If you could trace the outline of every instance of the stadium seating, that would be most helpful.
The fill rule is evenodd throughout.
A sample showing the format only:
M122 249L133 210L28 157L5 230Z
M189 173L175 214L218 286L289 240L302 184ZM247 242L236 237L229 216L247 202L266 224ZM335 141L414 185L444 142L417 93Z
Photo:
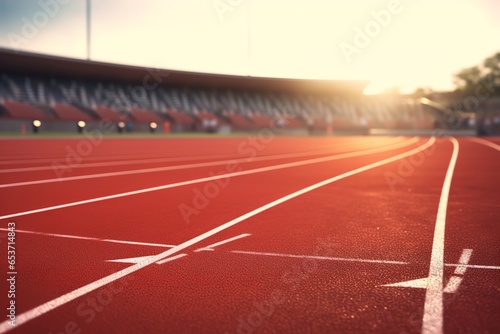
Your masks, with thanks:
M131 111L130 116L138 123L146 123L155 122L157 123L162 122L162 119L158 116L151 112L147 111L147 110L135 107L131 107L130 110Z
M92 119L89 114L86 113L70 105L62 103L55 103L52 107L55 112L55 113L59 119L64 120L71 120L78 121L82 120L85 121L89 121Z
M174 109L166 109L165 111L166 115L170 117L173 121L175 123L186 126L190 127L195 123L194 119L187 114L182 112L180 112Z
M262 91L246 91L227 89L201 88L173 86L160 86L152 90L148 90L141 86L127 83L73 80L62 78L48 78L8 74L3 73L0 79L0 117L19 119L67 121L94 121L107 120L117 123L160 123L169 122L174 131L198 130L203 131L215 131L223 127L241 131L249 131L274 126L290 130L326 131L331 124L335 130L365 129L370 127L397 128L432 127L432 117L421 108L420 104L400 98L355 97L297 94Z
M4 100L2 103L7 112L6 116L14 118L27 119L33 119L33 120L37 119L42 120L52 118L45 114L35 107L28 103L8 100Z
M107 120L115 122L121 122L119 121L128 122L132 120L126 116L121 114L117 111L109 107L101 105L95 105L94 108L100 119L105 120Z
M250 119L244 116L233 111L228 111L230 112L225 112L224 115L228 121L235 129L244 130L248 130L253 129L255 128L254 123L250 121Z

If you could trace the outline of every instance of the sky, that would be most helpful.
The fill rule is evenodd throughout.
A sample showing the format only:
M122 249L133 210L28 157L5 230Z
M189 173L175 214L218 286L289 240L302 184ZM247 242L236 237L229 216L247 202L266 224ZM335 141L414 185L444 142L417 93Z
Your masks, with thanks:
M90 60L177 70L250 76L337 80L370 80L367 93L378 93L387 88L400 87L402 92L411 92L420 87L429 87L439 91L453 89L453 74L464 68L478 65L486 58L500 51L500 0L238 0L92 0L90 15ZM24 51L87 59L86 0L0 0L0 46Z

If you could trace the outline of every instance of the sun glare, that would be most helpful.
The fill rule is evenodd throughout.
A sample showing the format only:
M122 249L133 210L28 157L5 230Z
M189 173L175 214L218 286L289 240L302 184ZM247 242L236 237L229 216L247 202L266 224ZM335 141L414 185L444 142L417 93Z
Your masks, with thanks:
M193 10L193 2L184 2L144 0L139 8L133 0L109 1L92 1L91 38L91 60L188 71L268 77L344 80L366 80L374 82L366 89L366 94L375 94L396 86L403 92L411 92L420 87L431 87L435 89L453 89L453 74L466 67L475 65L486 57L498 51L498 45L491 42L498 39L500 24L493 14L495 5L485 0L441 1L379 0L350 2L317 0L302 1L276 0L272 1L262 0L230 1L235 5L223 13L216 11L212 5L196 1L199 9ZM81 50L86 44L84 7L80 6L61 6L59 16L45 29L39 29L37 36L21 46L22 50L72 56L79 52L84 59L87 55ZM26 28L21 20L4 20L0 14L0 27L20 35ZM0 45L12 48L11 34L0 35Z

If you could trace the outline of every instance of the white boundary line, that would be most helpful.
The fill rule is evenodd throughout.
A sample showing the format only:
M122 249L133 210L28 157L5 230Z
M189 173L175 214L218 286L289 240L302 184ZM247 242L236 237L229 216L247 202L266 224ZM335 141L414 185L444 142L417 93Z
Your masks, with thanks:
M95 163L83 163L75 168L80 168L101 166L108 166L108 163L115 166L115 163L124 164L134 161L134 164L146 162L150 160L154 162L185 161L189 160L221 158L232 158L236 153L228 154L193 155L179 156L162 156L157 153L139 153L122 154L116 155L116 150L110 149L106 151L95 152L100 154L85 157L85 161L102 161L100 162L94 162L99 165L92 165ZM68 152L65 152L61 155L56 155L50 158L45 157L47 153L55 153L53 152L46 152L45 154L30 158L20 159L18 158L25 155L9 156L4 156L0 157L0 165L23 164L38 164L63 160L65 159ZM330 145L317 146L323 149L329 149L339 147L345 147L346 145L337 141L332 142ZM403 138L403 136L400 136L391 138L397 140ZM355 145L355 142L352 142L347 145ZM168 151L168 147L165 147L164 151ZM245 140L248 137L241 137ZM266 154L270 156L274 154ZM101 163L107 164L105 165L101 165ZM157 161L161 159L163 161Z
M162 247L169 248L174 247L174 245L151 243L128 241L109 239L103 239L91 237L77 236L61 234L48 233L31 231L22 230L16 229L16 233L22 233L39 235L65 238L74 239L84 240L97 241L122 244L137 245L145 246ZM8 229L4 228L0 228L1 231L9 231Z
M70 168L72 169L89 168L109 166L125 166L137 164L174 162L199 160L220 159L233 159L239 155L236 152L231 154L216 154L208 155L184 156L157 158L135 159L88 163L80 163ZM263 155L257 158L270 158L281 155L301 154L305 156L317 154L329 154L329 150L333 148L350 148L360 146L354 142L346 145L331 145L320 150L308 151L291 153L271 154ZM38 171L53 170L54 166L19 167L19 168L0 169L0 173L14 173ZM43 159L47 162L56 162L65 161L65 157L58 157L60 158L47 159ZM15 164L14 162L6 161L0 161L0 164ZM400 137L396 137L394 143L401 142ZM90 156L83 159L89 160ZM390 140L388 144L392 143Z
M489 141L480 138L470 137L472 138L467 138L471 141L482 144L482 145L487 146L494 149L498 151L500 151L500 145L498 145Z
M311 151L311 152L284 154L251 158L242 158L230 160L216 161L199 163L178 165L170 166L149 168L111 172L91 174L68 177L62 177L38 180L18 182L5 184L0 184L0 188L5 188L43 184L61 182L81 180L129 175L160 172L175 170L187 169L225 165L235 163L241 163L239 164L290 158L317 155L326 155L329 153L325 151ZM396 145L394 143L386 146ZM363 151L354 151L358 153ZM51 166L49 169L53 169Z
M339 154L327 157L311 159L259 168L243 171L224 174L174 183L131 191L84 200L53 206L21 212L0 216L0 219L6 219L43 212L92 203L113 199L131 196L146 193L173 188L188 185L206 182L225 178L234 177L259 173L313 164L325 162L352 157L361 156L376 153L384 152L411 145L419 139L415 138L399 144L391 145L393 147L386 147L378 149L371 149L362 151ZM434 136L431 140L435 141Z
M402 265L407 264L411 264L410 262L383 260L358 259L354 258L325 257L321 256L302 255L286 254L274 253L258 252L248 251L234 250L230 253L245 254L253 255L270 256L279 257L302 258L321 259L327 260L338 261L361 262L379 263L388 264L400 264ZM500 270L500 266L473 265L459 263L461 264L444 264L444 266L449 267L474 268L483 269Z
M500 270L500 266L496 266L480 265L474 265L466 264L468 265L460 264L445 264L445 266L450 267L461 267L470 268L481 269L485 269Z
M85 161L90 165L94 164L88 161L96 161L95 164L107 163L125 163L127 162L140 163L141 160L145 161L149 160L170 159L175 159L174 161L179 159L188 160L194 156L173 156L171 157L161 156L156 153L143 154L139 153L135 154L126 154L116 155L110 154L108 155L104 152L99 152L99 154L103 154L105 155L89 156L85 157ZM51 158L47 158L46 155L39 158L14 160L4 156L0 162L0 165L9 165L22 164L26 165L31 164L36 164L51 163L58 160L60 161L65 159L65 155L58 155ZM221 154L213 155L205 155L206 158L221 157ZM113 153L114 149L109 152ZM66 151L65 154L69 154ZM170 161L168 160L163 162Z
M220 158L225 159L230 158L235 155L214 155L210 156L186 157L159 158L138 160L136 159L128 161L128 160L115 161L94 163L80 163L68 168L70 169L91 168L99 167L116 166L125 166L137 164L152 163L179 162L177 161L204 160L216 158ZM12 173L31 172L36 171L55 170L54 166L46 166L24 167L18 168L0 169L0 173L4 174L7 173ZM64 159L52 159L51 162L57 162L66 161Z
M8 319L0 324L0 334L19 327L25 323L38 317L86 294L119 279L135 272L145 267L169 257L216 234L250 218L283 203L319 188L348 177L388 164L418 153L433 145L436 141L435 137L431 137L426 143L418 147L405 152L355 169L317 183L280 198L269 203L244 214L215 228L182 243L155 256L102 278L54 299L16 316L16 327L13 327L8 324Z
M175 245L159 244L151 243L147 242L131 241L108 239L103 239L64 234L48 233L32 231L16 230L16 232L40 235L52 237L86 240L94 241L109 242L122 244L157 247L170 248L175 247ZM485 269L500 270L500 266L489 266L473 264L455 263L445 263L444 267L456 267L478 269ZM296 255L273 253L264 253L233 250L232 253L263 255L273 256L296 257L316 258L313 255ZM393 261L383 261L382 263L407 264L411 264L409 262ZM324 258L327 260L349 261L351 259L345 258ZM0 228L0 231L8 232L9 230L5 228ZM378 261L380 260L366 260L370 262ZM214 247L215 244L209 246ZM360 259L352 259L357 261Z
M447 208L450 189L454 170L458 156L459 150L459 142L454 138L449 138L453 145L453 151L444 181L441 193L434 232L430 265L425 298L424 311L422 323L422 334L438 334L443 332L443 279L444 257L444 251L445 231Z
M233 253L239 254L258 255L263 256L284 257L291 258L312 259L325 260L336 261L359 262L370 263L393 264L406 265L410 263L406 262L386 260L365 259L349 258L331 257L321 256L299 255L289 254L271 253L246 251L234 250L230 252Z
M131 162L132 164L141 163L141 161L145 161L152 160L153 162L160 159L166 161L158 161L161 162L191 160L196 157L192 155L180 156L163 156L157 152L158 153L143 153L113 155L117 150L110 150L107 155L106 152L95 152L103 155L92 155L84 158L87 163L81 163L82 167L78 166L78 168L85 168L88 164L90 168L94 164L106 164L111 163L126 164ZM26 165L31 164L36 164L51 163L55 161L60 161L65 159L68 152L64 152L64 154L51 157L41 156L39 158L14 160L4 156L0 161L0 165L9 165L22 164ZM210 155L199 155L200 159L223 158L230 158L229 154L214 154Z

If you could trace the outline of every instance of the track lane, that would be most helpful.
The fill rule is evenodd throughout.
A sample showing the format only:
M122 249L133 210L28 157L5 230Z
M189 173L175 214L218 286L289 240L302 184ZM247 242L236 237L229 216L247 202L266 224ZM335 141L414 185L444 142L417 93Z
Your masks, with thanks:
M235 213L248 211L257 205L262 205L276 198L321 180L408 150L400 149L394 151L323 163L316 165L308 165L256 174L234 177L226 181L228 185L216 187L218 183L214 181L168 189L71 207L63 208L15 218L19 222L27 229L57 233L80 234L87 232L86 236L127 239L130 233L141 241L153 241L149 238L155 238L157 243L163 243L162 235L174 236L176 242L180 242L194 234L201 233L218 221L230 220ZM151 235L141 227L146 221L152 229L158 228L163 233ZM213 198L204 195L208 183L210 191L218 190L219 194ZM249 196L255 198L256 202L239 200ZM116 229L123 224L127 225L128 229ZM213 220L206 221L206 216L213 217ZM57 203L61 203L61 198L56 198ZM70 199L70 194L68 194L66 200ZM49 202L55 200L48 197ZM72 223L76 218L78 223ZM120 186L115 184L114 189Z
M291 158L305 158L317 156L325 156L334 153L341 153L355 151L361 146L358 144L341 144L343 145L330 147L327 149L265 155L250 151L245 154L239 154L235 152L222 155L214 155L202 157L184 157L162 158L158 159L154 162L150 160L135 160L128 162L90 163L72 164L59 164L52 166L31 167L18 169L0 169L0 180L5 179L4 183L0 184L0 188L4 188L10 185L15 186L19 186L11 183L18 182L16 183L35 181L58 182L69 181L76 179L92 178L95 174L97 177L114 176L121 174L143 173L165 171L181 169L198 168L205 166L214 166L223 165L230 161L236 161L239 163L244 163L248 161L270 161ZM375 148L382 146L405 141L403 140L370 143L370 145L363 145L362 149ZM13 172L16 170L20 170L20 172Z
M248 163L232 163L221 166L215 166L182 170L175 170L161 173L126 175L108 179L79 180L71 182L71 188L67 188L69 183L44 184L20 187L0 189L0 199L6 206L0 209L3 218L7 214L52 206L60 204L68 203L134 191L141 191L158 187L171 187L166 185L206 178L228 178L220 174L230 174L259 173L268 174L268 170L298 168L293 164L297 161L312 164L328 160L337 161L342 166L344 161L352 156L376 156L373 153L407 145L411 148L412 140L408 140L403 143L362 152L342 155L314 159L285 159L271 162L261 161L254 162L251 158ZM30 202L23 201L27 197L31 198ZM62 196L65 201L60 201ZM51 194L59 194L54 196Z
M449 216L449 223L446 231L445 258L447 262L457 263L464 249L470 249L472 253L469 261L470 265L500 266L500 231L498 221L500 214L500 204L498 197L500 186L499 164L500 153L487 146L469 141L462 141L461 145L462 151L456 166L456 176L450 193ZM462 273L455 274L456 267L445 268L448 275L458 277L461 281L455 294L445 294L444 299L444 324L445 332L479 332L500 332L500 324L498 320L498 311L500 307L500 270L473 268L468 268Z
M148 158L190 157L212 155L216 156L255 148L259 152L265 154L287 153L320 149L351 143L362 142L364 137L323 137L321 144L314 138L277 136L269 137L250 135L238 137L193 139L187 138L182 139L163 137L148 139L104 139L99 143L91 144L88 155L82 154L82 164L89 163L102 163L119 160L132 161L140 157L141 159ZM67 156L81 153L85 153L85 145L81 144L88 141L85 137L69 139L49 139L3 140L4 145L0 159L0 164L2 168L28 167L32 165L50 165L55 160L64 160ZM398 139L401 137L380 137L388 139Z
M150 282L145 289L128 288L126 294L120 294L89 324L74 313L80 299L62 306L56 319L47 316L26 325L24 329L36 331L42 328L59 332L70 319L76 320L84 331L99 327L110 333L141 331L158 332L168 330L185 332L212 328L221 332L236 332L239 318L245 319L256 309L253 303L267 300L276 287L287 292L287 300L277 306L272 315L257 326L257 330L293 330L298 328L312 331L329 330L350 332L357 331L394 332L419 332L422 313L418 306L423 304L423 290L417 289L379 287L391 293L373 290L373 286L393 278L405 280L426 276L430 246L426 236L432 236L432 219L425 207L437 204L429 194L439 192L449 149L439 143L436 159L432 156L410 176L395 186L395 191L387 197L379 179L382 175L369 171L361 177L355 177L340 181L335 184L342 192L337 201L325 200L323 196L310 201L311 204L337 202L353 199L340 216L345 219L347 231L351 233L350 226L361 232L352 236L346 235L345 240L335 251L345 250L347 255L367 255L372 256L388 254L375 246L381 243L415 247L408 258L418 264L419 269L402 270L391 265L375 271L368 265L320 262L318 271L304 279L295 291L291 291L290 284L282 281L282 275L303 262L291 259L279 260L233 254L228 251L234 247L249 249L254 246L258 235L265 234L268 240L259 236L258 247L282 245L283 250L314 252L311 242L300 242L314 237L296 237L318 230L322 238L326 235L325 224L310 225L310 221L324 221L324 216L319 213L302 210L307 200L325 187L301 197L301 204L288 207L281 215L298 217L281 224L284 232L278 236L274 230L265 230L277 219L269 218L255 222L249 220L219 235L220 239L251 231L253 236L222 247L214 252L204 252L169 263L168 267L152 266L140 272L141 285ZM450 331L482 328L485 318L491 329L499 322L490 316L496 309L492 291L485 288L496 285L496 276L469 270L466 275L472 275L474 288L481 291L466 298L461 293L448 305L445 298L445 330ZM490 179L477 188L471 175L476 175L477 167L467 167L467 182L465 194L471 191L483 200L483 188L493 192L487 198L494 201L496 192ZM484 318L478 321L462 306L471 304L483 309L482 298L489 298ZM405 229L378 230L372 215L381 216L393 225L397 224ZM475 245L480 244L486 234L493 241L498 240L496 225L485 223L486 232L477 238ZM461 246L457 244L449 249L449 260L456 264ZM129 326L116 328L113 324L138 316L145 322L132 322ZM478 152L469 159L478 163L486 154L474 148L464 150ZM382 214L387 207L380 202L396 202L397 211ZM360 252L359 244L371 246L381 252ZM454 192L452 187L450 210L462 218L458 207L452 209ZM495 257L484 256L488 247L484 247L481 258L497 263ZM401 247L388 248L394 255L403 254ZM144 300L145 295L151 296L148 302L130 304L130 300ZM429 222L419 227L417 220L426 216ZM455 240L449 229L453 226L450 222L447 226L447 236ZM428 185L432 179L440 180L437 187ZM452 275L453 267L445 272L446 279ZM396 165L388 165L394 173L399 172ZM307 221L307 226L299 226L301 213L303 217L302 224ZM492 163L491 174L495 174L497 165ZM468 234L460 229L460 236L465 239ZM279 206L264 214L270 214L283 207ZM341 210L345 208L329 205L330 209ZM494 208L486 201L484 210ZM333 318L330 310L340 308ZM395 236L396 240L385 241L387 236ZM170 270L176 272L178 276L167 275ZM348 207L363 208L361 213ZM331 275L331 267L336 268L335 276ZM411 226L410 235L403 233ZM466 208L470 198L462 203ZM399 221L404 217L410 224ZM352 287L345 282L356 282ZM164 289L166 285L177 289ZM172 300L176 301L176 307L172 307ZM292 177L301 177L299 172ZM420 207L411 207L417 202ZM313 324L311 318L318 319ZM446 328L447 323L454 327Z
M108 277L114 277L113 280L119 279L123 275L128 275L160 259L164 258L196 243L210 236L234 225L245 219L249 215L246 214L214 229L179 245L150 259L142 261L136 265L123 270ZM295 193L292 195L284 197L278 201L269 204L257 210L251 211L256 214L268 207L270 208L284 201L301 195L305 192L310 191L327 184L330 182L334 182L340 178L359 173L369 169L378 167L409 155L412 152L419 152L415 149L392 157L370 164L351 172L346 173L341 177L335 177L327 181L321 182L313 186ZM44 313L50 305L60 305L61 301L64 304L71 300L96 289L109 282L107 277L102 279L57 299L57 301L51 302L46 305L18 316L18 321L21 325L25 321L31 319L31 317L40 315L40 312Z

